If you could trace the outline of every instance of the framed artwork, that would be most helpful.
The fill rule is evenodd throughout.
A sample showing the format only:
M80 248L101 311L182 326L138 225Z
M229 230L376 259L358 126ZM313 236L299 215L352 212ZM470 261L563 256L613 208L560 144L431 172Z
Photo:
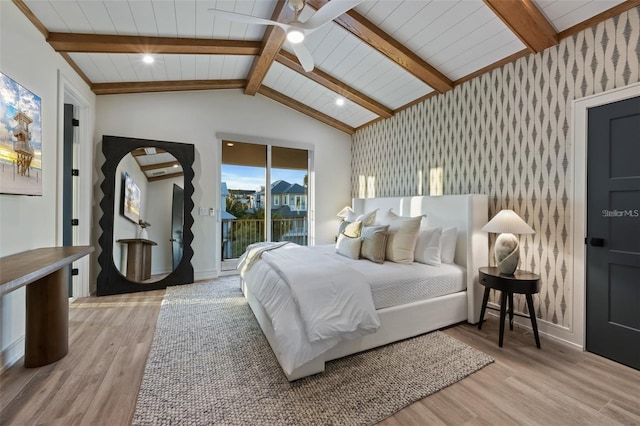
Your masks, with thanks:
M126 171L124 174L124 187L122 192L123 196L122 205L122 209L123 215L136 224L139 224L140 220L140 209L141 197L140 190L138 186Z
M7 194L35 195L42 196L42 145L41 98L4 74L0 72L0 193Z

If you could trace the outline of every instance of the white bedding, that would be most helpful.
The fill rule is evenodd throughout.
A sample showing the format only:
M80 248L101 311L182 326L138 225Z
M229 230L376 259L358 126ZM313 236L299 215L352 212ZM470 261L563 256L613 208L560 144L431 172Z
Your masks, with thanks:
M345 311L352 317L350 309L343 306L345 296L340 293L344 285L327 278L326 271L340 270L344 276L344 268L352 270L349 280L364 280L367 294L373 308L375 299L375 309L402 304L464 290L464 269L456 265L442 265L437 267L415 263L410 265L387 262L381 265L365 260L353 260L336 254L334 245L310 247L300 247L294 244L288 244L276 250L259 250L262 260L251 262L251 268L246 268L246 261L238 265L242 276L248 288L264 308L271 320L275 336L273 349L287 375L295 369L325 352L346 338L356 337L376 328L370 326L351 334L347 331L341 312ZM307 312L315 306L323 317L335 317L342 330L342 335L329 333L321 339L308 338L306 326L310 319L303 319L305 315L319 315ZM314 293L303 295L305 307L301 309L295 301L301 297L297 292L295 283L303 283L303 290L313 277L317 277L317 282L329 281L330 295L334 301L318 302L320 296ZM282 274L275 262L279 259L297 268L297 276ZM317 259L322 259L322 266L314 274L308 265ZM328 330L325 325L320 334ZM356 292L361 298L366 296Z
M294 244L288 244L274 250L258 250L254 252L261 256L261 262L245 257L238 266L248 288L256 297L270 317L275 335L274 351L278 357L285 373L290 374L294 369L316 357L345 339L350 339L374 332L380 325L373 303L369 286L360 273L328 256ZM316 262L318 256L323 258L321 262Z
M364 259L356 260L335 254L335 246L331 244L311 247L314 251L335 257L340 262L350 266L364 275L371 288L375 309L381 309L424 300L465 290L466 284L465 268L455 264L442 264L438 266L433 266L415 262L411 264L401 264L386 261L382 264L377 264Z

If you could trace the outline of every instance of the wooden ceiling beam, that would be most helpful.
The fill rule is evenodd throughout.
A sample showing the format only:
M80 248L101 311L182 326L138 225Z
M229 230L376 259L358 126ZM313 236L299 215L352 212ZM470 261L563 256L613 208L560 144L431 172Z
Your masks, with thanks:
M91 90L97 95L137 93L179 91L202 90L235 89L240 89L244 88L247 80L241 79L235 80L187 80L165 81L134 82L112 83L95 83L91 86Z
M181 164L177 161L173 161L169 162L159 163L154 164L144 165L140 165L140 169L143 171L148 171L158 169L162 169L177 166L181 166Z
M147 181L150 182L168 179L184 176L184 172L179 172L175 173L167 174L157 176L149 177L147 177Z
M306 72L297 60L296 56L282 49L276 57L276 61L299 73L345 98L382 117L387 118L393 116L393 111L385 106L353 88L345 84L323 71L316 67L310 72Z
M537 53L557 44L559 39L557 31L537 7L532 0L484 0L485 3L511 30L532 52Z
M210 54L233 55L257 55L260 50L260 42L254 41L183 38L109 35L64 33L52 32L46 37L50 45L58 52L109 53L185 54Z
M453 82L447 77L402 44L383 31L354 10L350 10L333 21L335 22L396 63L410 73L439 92L443 93L453 88ZM317 9L328 3L328 0L308 0L308 4Z
M322 122L337 129L349 134L353 134L356 130L354 128L336 119L318 111L289 97L266 86L261 86L257 92L267 97L310 117Z
M247 85L245 89L245 94L250 95L254 95L258 92L267 73L273 63L285 40L286 35L283 29L274 25L268 26L262 41L262 46L259 55L254 61L251 69L249 73ZM287 7L287 0L278 0L277 4L271 17L272 21L288 22L294 18L293 10Z
M149 155L154 155L152 154L147 154L147 153L144 148L138 148L131 151L131 155L134 157ZM154 148L155 150L155 154L159 154L167 152L160 148Z

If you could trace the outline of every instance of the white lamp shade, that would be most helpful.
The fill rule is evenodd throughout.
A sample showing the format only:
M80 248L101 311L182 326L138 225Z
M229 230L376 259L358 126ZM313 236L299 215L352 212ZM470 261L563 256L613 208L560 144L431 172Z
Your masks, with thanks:
M339 212L338 212L336 216L339 217L345 218L349 217L350 214L355 214L355 213L350 206L346 206Z
M494 216L482 229L484 231L494 233L527 234L535 234L535 231L511 209L504 209Z

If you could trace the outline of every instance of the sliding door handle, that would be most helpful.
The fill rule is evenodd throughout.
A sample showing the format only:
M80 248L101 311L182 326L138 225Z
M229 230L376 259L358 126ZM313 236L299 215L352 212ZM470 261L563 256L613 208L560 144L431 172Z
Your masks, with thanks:
M591 238L590 241L590 245L594 247L603 247L605 244L605 240L602 238Z

